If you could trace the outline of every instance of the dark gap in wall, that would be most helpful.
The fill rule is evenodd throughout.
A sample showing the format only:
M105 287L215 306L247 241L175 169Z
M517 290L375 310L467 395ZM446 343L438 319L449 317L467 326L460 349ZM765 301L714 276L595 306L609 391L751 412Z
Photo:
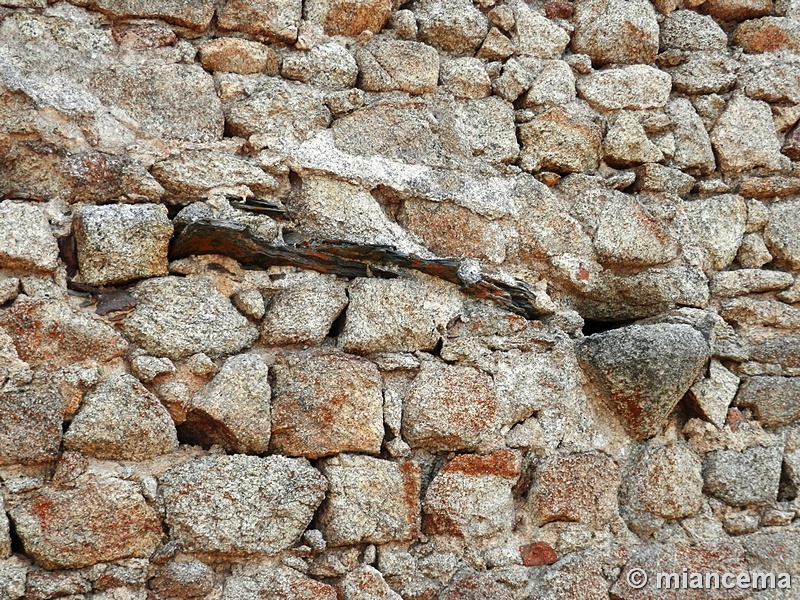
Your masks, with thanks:
M607 321L588 319L584 319L584 325L582 329L583 334L587 336L608 331L619 328L624 327L633 323L633 321Z
M797 497L797 487L789 475L786 463L783 463L781 473L778 496L778 501L787 501L785 502L794 501Z
M333 338L337 338L343 331L345 326L347 315L348 306L345 306L339 314L334 320L328 332L327 337ZM349 300L349 293L346 291L348 298Z
M9 531L11 543L11 549L12 553L17 553L24 554L25 552L23 544L21 539L16 530L16 528L13 520L9 518Z

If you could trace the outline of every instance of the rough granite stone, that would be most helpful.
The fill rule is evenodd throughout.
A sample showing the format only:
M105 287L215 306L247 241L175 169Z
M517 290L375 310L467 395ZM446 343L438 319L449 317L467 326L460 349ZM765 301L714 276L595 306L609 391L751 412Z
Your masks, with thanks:
M499 428L502 415L491 377L472 367L446 364L436 361L423 362L419 373L413 382L403 405L402 428L403 439L413 448L422 448L431 451L475 450L489 441Z
M758 506L769 505L775 501L777 497L781 471L783 448L779 446L768 447L754 446L741 451L731 450L716 450L706 454L703 460L703 477L705 482L704 491L722 500L732 506Z
M590 172L597 168L601 153L602 130L590 120L573 117L562 108L553 108L542 113L530 122L520 125L518 129L522 148L520 155L520 165L527 171L533 172L541 170L553 171L561 173Z
M195 31L200 32L208 28L214 13L214 3L210 0L203 0L188 2L184 0L70 0L73 4L99 11L115 20L136 19L157 19Z
M795 19L780 17L767 16L762 18L745 21L734 31L732 42L742 48L745 52L752 53L775 52L784 50L797 51L800 47L800 28Z
M514 25L512 36L515 51L517 55L551 59L560 57L569 43L570 38L568 33L558 25L537 12L525 2L520 0L505 4L513 9Z
M764 232L764 239L771 254L777 258L779 262L793 269L800 269L800 200L791 199L770 205L770 216L769 223Z
M446 60L441 62L439 76L441 85L448 91L458 98L471 99L479 99L488 96L491 91L491 81L482 61L478 58L468 57L464 57Z
M392 9L392 0L310 0L303 5L304 18L308 21L321 26L324 32L331 36L344 36L355 37L365 31L377 33L382 29L389 19Z
M272 406L272 450L287 455L314 458L342 452L360 452L378 455L384 436L382 382L377 366L367 360L335 350L322 349L286 354L282 362L274 367L274 394Z
M74 225L78 263L81 278L85 284L96 286L122 283L138 279L166 275L169 243L173 233L173 228L164 205L152 204L139 204L135 205L116 204L100 206L82 205L75 210Z
M269 368L261 357L253 353L247 353L234 356L226 360L212 381L194 395L187 410L186 419L180 426L181 441L207 446L218 444L228 451L243 454L265 454L268 450L271 430Z
M51 272L56 269L58 258L58 246L52 233L45 213L38 207L29 203L21 203L10 201L0 202L0 268L23 269L38 272Z
M727 267L735 258L745 232L747 217L747 207L741 196L723 195L688 202L684 204L686 215L685 235L679 235L684 245L692 245L703 249L707 254L711 269L721 270Z
M707 343L700 332L686 324L649 324L645 325L633 325L590 336L581 345L578 355L602 390L608 403L622 420L624 426L631 436L637 439L652 437L660 431L669 414L684 394L700 375L708 360L710 351Z
M740 21L757 17L767 14L771 11L773 4L773 0L708 0L701 5L702 11L714 17L724 21Z
M419 504L420 482L420 467L412 461L400 463L352 454L342 454L320 462L320 470L329 481L329 491L318 517L320 529L329 545L333 546L363 544L379 544L415 540L419 533L420 508Z
M725 33L713 19L706 15L701 15L691 10L677 10L666 16L660 27L660 50L675 49L690 51L725 49L728 41Z
M173 468L159 478L159 493L166 506L165 521L169 528L170 538L186 551L216 554L275 554L293 545L308 525L325 494L327 484L323 476L305 460L274 456L264 458L242 455L202 457Z
M226 0L218 16L218 26L224 31L234 31L252 35L258 38L264 38L274 41L292 43L296 41L302 13L302 0Z
M171 561L159 568L153 578L149 580L148 585L154 591L162 596L171 598L176 597L202 597L211 593L214 588L216 579L214 570L202 561L195 559L182 559Z
M32 465L53 463L58 457L61 441L64 403L59 394L45 385L35 383L16 390L12 388L0 391L0 465L5 466L18 464L25 465Z
M778 427L792 423L800 419L800 377L787 377L759 376L750 378L741 388L736 398L736 406L752 408L756 417L763 426L770 428Z
M402 600L401 596L392 590L379 571L368 565L362 565L348 573L339 583L337 587L338 598L342 600Z
M645 65L634 65L625 67L604 69L578 79L576 86L579 95L598 110L605 111L625 109L638 110L662 108L666 105L672 86L671 78L668 74L653 67Z
M602 65L612 63L643 63L648 64L654 61L659 49L659 26L656 20L656 13L650 2L643 0L586 0L575 4L575 31L572 37L572 48L575 52L589 55L594 63Z
M178 445L175 427L169 414L159 400L130 375L113 375L85 394L81 406L64 435L64 448L103 459L114 460L146 460L174 450Z
M211 357L217 357L238 352L252 344L258 336L257 328L237 311L229 301L213 287L211 280L203 277L191 277L183 278L171 276L142 281L132 291L138 302L135 312L122 323L123 333L134 342L140 344L148 353L173 359L183 358L202 352Z
M157 513L145 501L136 483L113 478L83 481L77 486L62 489L46 486L10 510L10 517L27 553L44 569L77 569L98 563L133 557L147 558L161 542L163 533Z
M47 600L55 598L88 593L92 591L92 584L78 573L67 571L55 571L38 570L29 572L25 585L25 594L26 600Z
M666 113L670 118L673 124L674 153L671 159L672 165L680 169L698 170L703 173L713 171L716 166L715 158L710 139L701 119L695 110L690 101L684 98L673 98L666 104Z
M254 598L269 598L273 600L337 600L335 588L313 579L294 569L284 566L280 566L273 569L259 571L251 575L233 575L227 578L221 600L250 600Z
M602 454L582 453L578 454L555 455L545 460L536 470L528 495L526 510L535 523L540 526L553 521L568 521L581 523L593 529L600 529L617 516L617 493L620 483L619 469L612 459Z
M359 86L366 91L385 92L397 90L415 94L422 94L435 91L438 82L439 72L439 57L436 51L429 46L414 41L394 40L376 40L356 52L356 59L359 70Z
M488 32L488 21L485 15L469 0L419 0L415 6L415 11L421 40L443 51L456 54L473 53L481 43Z
M728 409L736 395L739 385L740 379L726 368L717 359L711 359L709 366L709 372L707 377L691 386L689 393L703 417L721 429L724 425L728 413Z
M618 168L624 168L643 163L654 163L661 162L664 158L662 151L652 142L648 139L644 129L638 119L630 113L624 112L619 114L606 134L603 144L604 160L611 166Z
M222 37L207 41L198 47L199 59L203 67L207 70L215 72L229 72L244 75L259 73L278 75L278 59L276 53L270 46L249 40L231 37Z
M522 100L522 107L529 108L551 105L565 105L576 99L575 76L567 61L553 60L545 63L533 79L529 89Z
M337 43L327 43L315 46L309 51L288 54L284 56L281 68L281 73L283 77L308 83L317 86L334 89L346 89L355 86L358 71L358 67L355 59L345 47Z
M773 291L778 291L789 287L794 283L794 279L790 273L757 269L749 269L745 268L734 271L725 271L717 273L713 276L711 283L711 293L718 297L732 297L754 293Z
M486 456L463 454L446 463L428 486L423 503L424 517L423 525L426 535L451 535L470 539L509 534L514 524L514 503L512 488L519 478L521 466L519 456L510 450L503 450Z

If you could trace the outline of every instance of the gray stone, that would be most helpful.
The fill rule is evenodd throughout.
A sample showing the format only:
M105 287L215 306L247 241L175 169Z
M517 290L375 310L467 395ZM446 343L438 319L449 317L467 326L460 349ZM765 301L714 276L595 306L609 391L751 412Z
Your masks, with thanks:
M691 10L677 10L666 16L660 27L660 50L675 49L690 51L725 49L728 41L725 33L711 17L699 14Z
M783 448L778 446L770 447L753 446L742 451L730 450L716 450L706 454L703 460L703 476L705 483L704 491L733 506L759 506L772 504L777 497L782 465Z
M492 436L497 435L503 416L491 377L471 367L445 364L437 361L422 362L419 373L413 382L403 405L402 428L403 437L412 448L422 448L431 451L475 450L490 442Z
M787 160L780 152L780 143L777 137L769 105L763 102L750 99L742 95L735 95L729 102L725 110L712 129L710 137L718 157L721 169L728 171L741 171L763 166L772 169L780 169Z
M520 165L527 171L535 172L541 170L555 171L560 173L591 172L597 169L600 156L602 135L601 129L591 121L580 118L574 118L562 108L553 108L538 115L533 121L520 125L518 129L522 148L520 155Z
M752 408L756 417L763 426L770 428L778 427L792 423L800 419L800 377L751 377L742 387L736 399L736 406Z
M151 173L167 192L171 200L191 200L208 197L216 188L232 188L245 185L256 196L266 196L275 191L279 185L276 179L248 160L225 152L213 151L199 151L189 150L163 161L155 163L151 169Z
M379 454L384 436L382 382L377 366L367 360L332 349L322 349L286 354L281 363L274 367L274 394L272 408L272 450L287 455L314 458L342 452L356 452Z
M416 280L401 278L388 280L363 278L355 280L349 288L350 301L343 330L338 340L339 346L346 351L367 354L382 352L429 350L434 348L441 336L440 332L462 309L463 299L454 286L425 279Z
M662 161L664 157L660 149L647 138L645 131L638 119L632 114L625 112L619 114L609 129L603 142L604 160L612 167L623 168L643 163L654 163Z
M429 46L414 41L392 40L376 40L356 52L356 59L359 70L359 86L366 91L385 92L397 90L415 94L422 94L435 91L438 82L439 70L439 57L436 51Z
M18 296L20 281L17 277L0 277L0 306L14 300Z
M266 307L263 296L260 291L251 289L238 292L232 296L234 304L239 311L250 318L255 320L259 320L263 318L266 312Z
M415 13L417 18L420 39L425 42L447 52L462 54L474 52L482 42L488 31L488 21L484 14L468 0L420 0L416 5Z
M355 59L345 47L337 43L325 43L313 47L310 51L293 53L284 56L281 69L281 73L283 77L327 88L340 89L350 88L355 85L358 72L358 67Z
M167 358L148 356L150 355L143 355L135 357L131 361L131 373L141 381L148 382L153 380L160 375L170 373L174 373L176 369L172 361Z
M171 276L143 281L132 290L139 303L133 313L122 325L124 334L151 354L175 359L187 357L202 352L212 357L217 357L238 352L252 344L258 336L258 330L232 306L229 300L216 290L209 279L201 277L191 277L183 278Z
M0 597L6 600L17 600L25 597L26 585L26 578L30 568L30 563L19 556L12 556L7 559L0 559Z
M672 164L679 169L686 169L697 170L703 173L714 171L716 164L710 139L701 119L689 101L684 98L674 98L667 103L666 112L672 121L675 150L671 160Z
M420 467L412 462L397 463L370 457L348 454L341 455L321 461L320 469L329 482L329 491L318 517L320 527L328 544L334 546L370 543L375 544L415 540L419 534L420 508L419 504L420 482Z
M648 163L636 169L637 178L635 186L635 189L641 191L666 192L682 196L687 195L692 189L696 181L695 178L677 169L654 163Z
M39 465L53 463L58 457L62 434L62 426L64 403L58 393L46 386L35 383L18 389L10 387L0 391L0 465L5 466L18 464L25 465Z
M572 49L577 53L588 54L595 64L624 63L652 63L657 55L659 46L659 26L656 20L656 14L651 4L645 0L589 0L577 4L574 20L576 28L572 38Z
M10 556L12 550L10 533L9 522L5 509L3 500L0 497L0 560L4 560Z
M548 458L539 465L533 477L525 508L535 524L540 526L553 521L567 521L581 523L593 529L600 529L617 516L617 494L620 483L620 472L615 462L603 454L582 453L578 454L555 455Z
M198 65L168 64L119 65L97 72L91 82L90 89L101 101L122 111L136 123L144 136L193 142L208 142L221 139L225 123L221 105L216 93L211 76Z
M634 65L625 67L604 69L578 79L576 86L579 95L597 109L603 111L626 109L635 110L662 108L666 105L672 86L671 78L667 73L646 65Z
M516 54L523 56L532 56L542 58L559 58L569 43L570 38L566 31L534 10L526 2L519 0L506 4L512 7L514 21L513 38Z
M714 196L714 197L686 202L684 206L686 213L685 234L680 237L683 244L699 247L706 252L712 269L719 270L726 268L734 260L746 229L747 209L745 202L740 196L730 195Z
M0 268L19 269L37 272L51 272L56 269L58 262L58 247L45 214L38 206L25 202L2 201L0 205Z
M163 533L157 513L147 503L139 491L140 487L137 483L111 478L84 481L74 487L62 489L46 486L11 509L9 514L27 553L44 569L78 569L98 563L133 557L147 558L161 542Z
M198 47L199 59L204 69L215 72L229 72L244 75L260 73L271 75L278 75L278 59L274 49L264 44L249 40L231 37L221 37L207 41Z
M235 31L271 40L292 43L297 40L298 28L302 14L302 0L227 0L221 10L218 17L218 24L221 30Z
M242 97L235 97L228 101L223 98L226 125L231 134L247 138L255 136L253 140L259 148L265 147L279 151L292 147L308 137L316 130L325 128L330 124L331 115L324 103L323 92L309 85L298 82L291 82L277 77L249 76L257 78L245 85L252 85L252 89Z
M286 273L285 277L274 282L274 288L267 291L269 302L262 322L261 341L270 345L305 344L319 344L327 336L333 323L347 305L348 299L345 289L345 284L334 277L311 272Z
M441 63L439 76L442 87L457 98L472 99L479 99L488 96L491 92L491 82L488 74L481 60L473 57L464 57L446 60Z
M754 570L775 573L791 573L794 578L793 585L796 581L798 570L800 570L800 536L796 530L786 529L782 531L764 531L741 537L740 541L744 548L747 564Z
M731 297L755 293L780 290L787 288L795 282L792 274L779 271L768 271L755 268L753 269L742 269L734 271L726 271L715 273L711 281L711 293L718 297Z
M593 241L600 263L612 267L643 267L669 262L678 256L678 245L665 229L647 211L635 197L617 193L610 198L599 217Z
M739 65L725 54L720 52L693 51L685 62L668 70L672 78L673 89L686 95L721 93L728 91L737 82L737 72Z
M53 598L65 597L92 592L92 583L76 572L35 570L29 572L25 587L26 598L30 600L47 600Z
M770 205L770 220L764 232L764 238L770 252L783 264L793 269L800 269L800 223L798 222L800 213L800 200L787 200Z
M365 31L375 33L379 33L390 17L393 6L391 0L310 0L303 5L305 19L310 22L321 26L325 33L331 36L346 36L355 37Z
M187 2L179 0L70 0L76 5L99 11L115 20L134 19L159 19L175 25L199 32L208 28L214 13L214 3L210 0L202 0L198 2Z
M130 375L113 375L103 381L93 390L85 394L81 407L64 435L65 448L103 459L116 460L146 460L174 450L178 445L175 427L169 414L159 400Z
M500 77L495 78L492 85L493 93L508 102L513 102L530 87L532 80L532 74L525 66L515 59L511 58L504 63Z
M708 377L692 385L689 392L703 417L721 429L724 425L729 408L737 392L740 379L723 366L718 360L712 359L710 363Z
M271 427L269 369L262 359L253 352L234 356L226 360L214 379L193 396L180 430L183 441L207 446L218 444L228 451L243 454L263 454L268 451Z
M100 206L81 205L75 212L74 227L80 276L84 283L95 286L122 283L137 279L166 275L169 243L174 231L165 206L154 204L115 204Z
M520 457L508 449L485 456L464 454L456 457L444 465L428 486L423 503L424 517L423 525L426 535L450 535L467 539L484 538L499 535L508 535L514 526L514 501L512 490L520 475Z
M467 142L473 155L492 163L510 163L515 161L519 153L515 127L513 106L499 98L493 97L459 103L457 110L457 118L461 121L462 127L461 134Z
M410 10L404 9L395 12L391 19L391 23L397 34L401 39L412 40L416 39L418 32L415 14Z
M305 460L273 456L262 458L243 455L202 457L172 468L159 478L159 492L166 508L165 521L169 529L171 539L187 552L234 554L277 554L294 544L308 525L325 494L327 484L323 476Z
M338 597L344 600L402 600L401 596L393 591L385 581L380 572L368 565L363 565L347 573L337 586Z
M250 600L254 598L269 598L273 600L337 600L335 588L313 579L289 567L280 566L273 569L261 570L252 574L233 575L227 578L221 600Z
M545 63L534 78L528 91L522 101L522 107L527 108L549 105L565 105L576 99L575 76L567 61L553 60Z
M602 389L608 402L620 418L630 435L638 439L651 437L660 431L669 414L684 394L700 375L709 357L709 347L701 333L689 325L679 324L650 324L646 325L633 325L590 336L581 345L578 355Z
M160 595L168 598L197 597L204 597L211 593L214 588L216 579L213 569L199 560L195 559L172 560L159 568L155 575L148 582L148 587Z

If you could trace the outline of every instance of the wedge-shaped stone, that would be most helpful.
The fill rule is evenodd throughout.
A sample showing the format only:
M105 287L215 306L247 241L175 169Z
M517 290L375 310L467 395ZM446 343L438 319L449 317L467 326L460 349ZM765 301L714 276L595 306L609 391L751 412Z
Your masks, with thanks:
M58 253L58 246L54 237L50 230L50 226L44 212L38 207L28 203L18 203L10 201L0 202L0 268L22 269L35 272L52 272L57 267Z
M631 436L637 439L652 437L660 431L667 417L684 394L701 374L709 357L710 350L702 334L692 327L684 324L649 324L629 326L590 336L582 342L578 355L586 367L591 378L595 380L609 404L621 419L623 424Z
M17 464L32 465L51 463L58 458L61 443L64 403L59 394L47 386L34 384L17 390L9 389L0 392L0 465L4 466Z

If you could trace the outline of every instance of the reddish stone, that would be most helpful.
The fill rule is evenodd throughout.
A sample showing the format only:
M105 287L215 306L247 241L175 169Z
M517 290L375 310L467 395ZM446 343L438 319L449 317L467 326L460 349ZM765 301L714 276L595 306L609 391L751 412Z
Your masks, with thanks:
M545 542L538 542L530 544L524 545L519 548L522 559L525 566L538 566L555 564L558 558L553 548Z
M781 50L795 50L800 49L800 38L788 19L777 17L765 17L744 22L736 30L733 37L733 42L743 48L744 52L753 53L773 52Z
M791 132L787 134L781 151L785 155L794 160L800 160L800 124L797 124Z
M552 19L558 18L569 19L573 14L575 10L574 4L569 0L546 0L543 5L547 18Z
M487 475L494 475L509 479L515 479L519 477L521 470L521 466L519 456L511 450L503 450L485 456L477 455L459 455L443 467L442 473L461 473L474 476Z

